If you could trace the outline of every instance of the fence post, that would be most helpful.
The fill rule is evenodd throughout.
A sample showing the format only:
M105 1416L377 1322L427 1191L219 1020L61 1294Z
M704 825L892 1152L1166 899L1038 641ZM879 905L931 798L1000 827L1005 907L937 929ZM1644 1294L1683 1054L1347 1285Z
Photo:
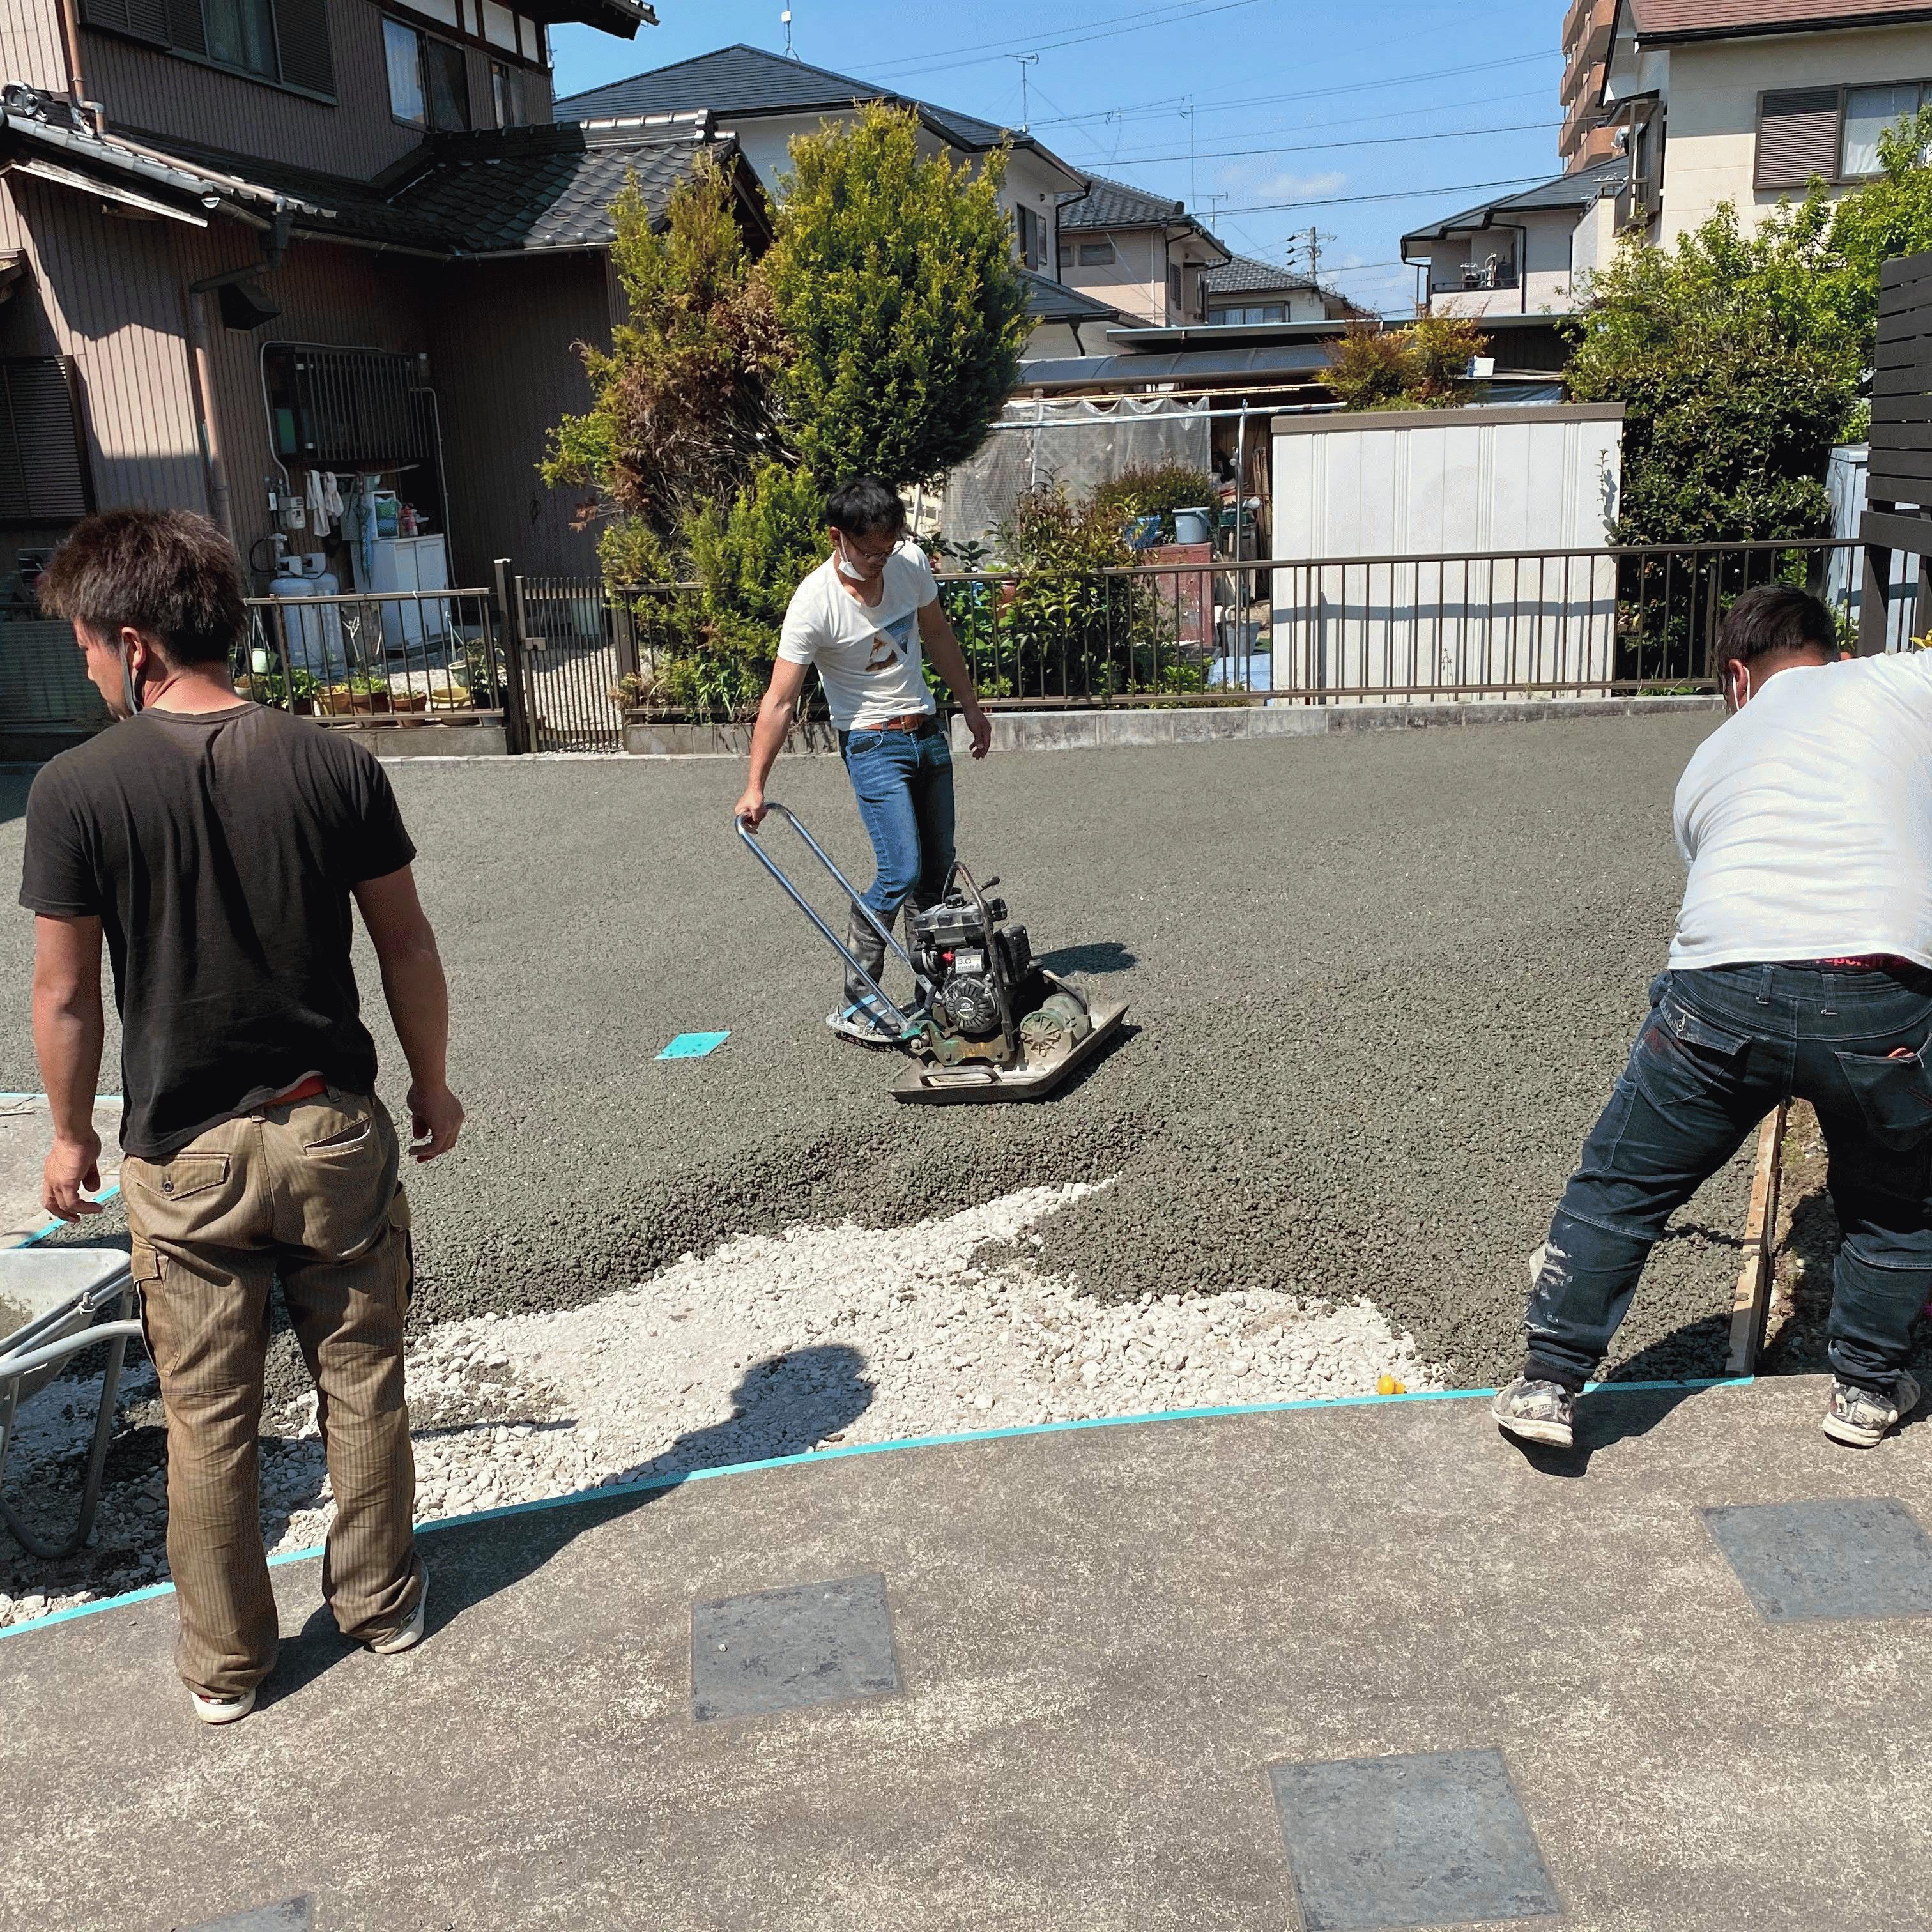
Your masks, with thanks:
M1892 553L1888 547L1868 543L1864 548L1857 653L1862 656L1882 655L1886 649L1888 627L1888 599Z
M498 557L494 563L496 602L504 645L506 682L502 696L507 750L514 754L526 753L532 750L526 699L520 579L511 577L512 560Z

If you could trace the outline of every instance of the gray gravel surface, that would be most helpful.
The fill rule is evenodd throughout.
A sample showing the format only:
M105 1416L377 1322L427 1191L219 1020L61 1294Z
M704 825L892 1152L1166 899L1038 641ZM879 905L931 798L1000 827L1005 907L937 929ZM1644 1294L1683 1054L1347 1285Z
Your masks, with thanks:
M1118 1179L1052 1217L1036 1260L1102 1297L1247 1287L1373 1301L1424 1354L1473 1382L1505 1372L1517 1348L1525 1263L1642 1012L1646 981L1661 961L1681 884L1667 816L1673 782L1709 719L1597 721L1101 753L1004 756L960 771L962 850L1004 887L1049 959L1131 1000L1138 1033L1056 1100L1030 1107L905 1108L886 1097L896 1062L835 1041L820 1024L834 989L830 954L734 840L728 814L740 776L734 762L496 761L392 766L451 973L458 1018L453 1074L471 1112L459 1154L414 1177L423 1321L578 1305L732 1234L854 1216L878 1226L958 1210L1022 1186ZM1748 1179L1743 1156L1700 1195L1658 1252L1619 1349L1628 1372L1712 1372ZM782 766L774 788L863 877L862 838L836 762L802 759ZM0 924L16 997L0 1034L0 1087L34 1087L25 994L29 921ZM719 1028L733 1036L708 1059L661 1064L652 1057L676 1031ZM400 1102L401 1061L379 1012L387 1089ZM18 818L0 826L4 864L18 866Z

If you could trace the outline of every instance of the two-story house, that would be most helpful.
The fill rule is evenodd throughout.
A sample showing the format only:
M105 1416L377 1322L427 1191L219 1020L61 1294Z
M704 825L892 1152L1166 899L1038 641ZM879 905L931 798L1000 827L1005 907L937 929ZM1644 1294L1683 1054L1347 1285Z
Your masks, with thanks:
M1016 253L1024 268L1052 278L1060 202L1067 192L1082 188L1086 178L1025 132L1000 128L971 116L892 92L871 82L740 44L559 99L556 116L595 128L608 118L708 109L734 133L753 170L775 201L788 166L790 140L830 122L849 121L858 104L879 102L910 109L918 119L922 152L975 163L1001 146L1010 151L1000 197L1014 226Z
M1570 313L1577 304L1577 278L1595 266L1609 232L1610 210L1629 171L1622 160L1614 158L1468 209L1404 235L1400 246L1401 259L1424 270L1418 305L1432 313L1490 318Z
M26 610L32 563L86 508L140 504L203 509L225 524L263 585L280 536L294 554L329 550L311 514L294 535L288 503L317 472L374 477L446 542L448 571L458 585L487 582L494 556L535 572L594 570L593 535L574 528L576 492L545 488L536 472L550 428L590 395L574 344L606 342L620 300L608 258L610 200L632 175L656 210L706 154L727 167L748 232L769 234L765 200L735 142L706 116L632 117L592 130L553 122L548 28L571 20L628 38L653 17L637 0L9 0L0 117L0 616ZM345 588L357 582L356 558L334 551L328 560Z
M1838 192L1876 172L1879 132L1932 98L1932 7L1922 0L1618 0L1596 111L1598 123L1612 130L1629 172L1620 214L1664 244L1700 225L1721 202L1732 203L1748 228L1817 176Z
M1203 278L1207 322L1239 326L1367 317L1371 314L1336 290L1293 269L1251 258L1232 255L1223 264L1206 269Z
M1059 210L1058 262L1060 281L1083 296L1110 305L1129 317L1155 327L1176 326L1208 320L1208 272L1232 261L1230 252L1177 201L1096 175L1085 189L1064 198Z

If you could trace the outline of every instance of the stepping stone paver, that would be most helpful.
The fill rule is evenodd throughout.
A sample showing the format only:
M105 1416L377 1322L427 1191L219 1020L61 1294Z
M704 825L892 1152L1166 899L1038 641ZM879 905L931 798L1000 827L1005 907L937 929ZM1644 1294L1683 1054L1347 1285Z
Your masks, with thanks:
M695 1722L770 1714L805 1705L896 1694L900 1688L883 1574L872 1574L695 1604L692 1618L693 1712Z
M1767 1622L1885 1618L1932 1614L1932 1540L1902 1503L1893 1498L1842 1498L1706 1508L1702 1514L1714 1539L1758 1610Z
M1373 1932L1373 1928L1436 1927L1555 1915L1562 1909L1499 1751L1481 1748L1337 1761L1275 1764L1270 1773L1305 1932Z
M189 1932L310 1932L314 1923L311 1900L305 1895L276 1904L257 1907L190 1928Z

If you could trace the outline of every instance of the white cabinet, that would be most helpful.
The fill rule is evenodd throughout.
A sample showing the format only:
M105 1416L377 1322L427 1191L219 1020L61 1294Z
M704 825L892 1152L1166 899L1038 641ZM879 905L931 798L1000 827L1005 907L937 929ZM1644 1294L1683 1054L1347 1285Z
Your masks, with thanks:
M446 537L439 534L376 540L369 548L371 562L365 574L362 546L352 543L350 547L358 590L370 592L428 591L448 589L449 580ZM385 645L393 651L446 638L451 625L449 604L431 599L395 598L385 601L380 608Z

